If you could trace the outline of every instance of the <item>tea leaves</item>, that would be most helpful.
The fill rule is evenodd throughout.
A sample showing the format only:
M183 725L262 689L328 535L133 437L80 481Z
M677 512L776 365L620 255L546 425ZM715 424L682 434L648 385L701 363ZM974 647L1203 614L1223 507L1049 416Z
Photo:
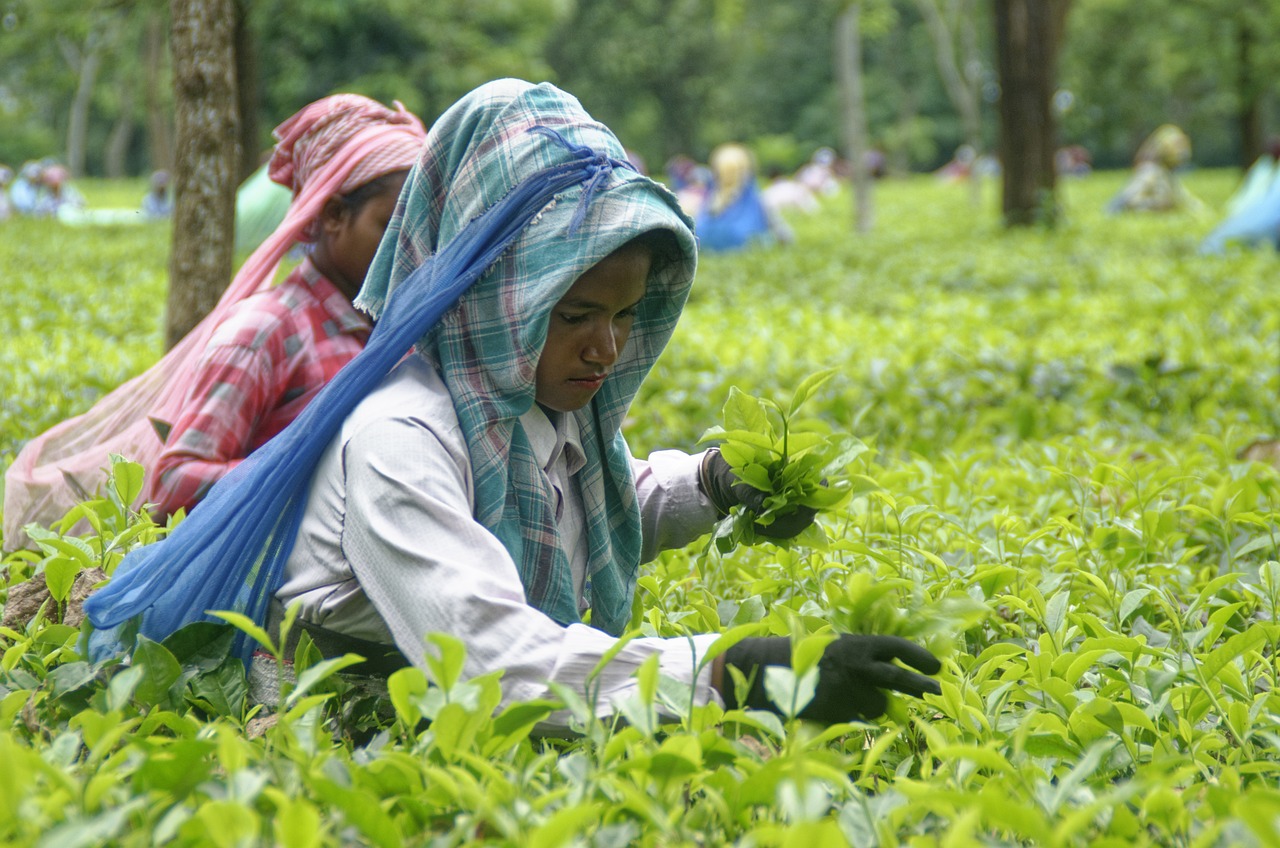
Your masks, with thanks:
M748 634L795 635L796 670L764 681L789 716L808 702L819 646L835 632L892 633L923 641L944 659L940 696L895 699L885 720L823 728L771 714L699 705L650 666L619 721L602 719L574 692L498 709L498 677L463 678L464 644L437 636L430 668L396 671L383 694L365 691L303 644L271 710L250 697L242 666L226 657L233 630L213 623L138 647L131 666L89 664L80 652L81 625L64 620L82 584L165 531L127 509L140 471L121 462L110 487L81 510L95 529L81 538L60 527L32 534L40 550L6 557L5 596L16 599L41 580L51 595L34 618L0 627L0 841L17 845L943 845L1274 845L1280 841L1280 704L1276 652L1280 639L1280 474L1272 464L1280 382L1280 259L1266 252L1199 257L1194 246L1213 221L1193 217L1107 218L1098 210L1123 177L1102 173L1065 185L1069 222L1058 232L1001 233L991 208L969 208L966 191L920 179L880 185L877 232L852 238L846 197L829 199L820 217L796 220L796 246L704 260L680 329L631 410L626 432L635 452L694 444L709 427L730 462L778 495L780 507L814 498L820 530L787 546L695 544L646 565L637 594L633 637L723 632L713 655ZM0 291L0 457L155 359L163 291L164 232L147 228L98 232L11 221L0 249L13 276ZM1212 207L1234 188L1234 174L1194 172L1187 181ZM580 734L564 740L537 732L552 711L574 718ZM241 620L273 654L280 647Z

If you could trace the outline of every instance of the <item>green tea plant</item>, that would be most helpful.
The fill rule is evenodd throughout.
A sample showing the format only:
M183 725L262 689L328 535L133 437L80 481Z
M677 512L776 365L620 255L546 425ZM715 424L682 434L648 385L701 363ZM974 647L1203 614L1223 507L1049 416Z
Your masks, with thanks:
M260 647L284 673L274 708L250 702L243 665L226 659L233 624L209 622L137 648L131 663L90 664L81 651L82 626L65 623L76 577L165 532L121 508L137 478L126 461L82 518L34 533L40 549L4 557L4 596L43 575L52 597L32 620L0 630L0 843L17 845L742 846L840 845L1261 846L1280 844L1280 699L1280 471L1246 447L1278 433L1280 306L1274 252L1196 253L1208 216L1104 217L1101 208L1125 175L1101 173L1062 185L1068 218L1059 231L1002 232L991 185L978 209L962 190L923 178L881 184L875 232L850 238L846 196L828 199L820 215L796 219L797 245L705 259L676 336L632 408L625 430L634 452L696 443L709 426L733 467L771 493L774 514L802 503L819 508L818 529L788 545L748 544L747 527L724 548L701 541L644 566L629 636L721 632L720 649L748 632L792 637L796 668L769 681L776 700L793 715L804 700L817 647L834 632L896 633L923 641L944 658L941 696L898 700L887 719L822 729L784 716L700 705L650 665L638 673L638 695L605 716L577 692L553 691L544 701L499 705L500 677L462 678L464 647L435 635L432 665L396 673L375 698L303 641L291 659L268 637ZM61 230L55 222L21 221L0 240L0 258L14 273L0 289L0 463L32 434L76 411L157 356L165 261L162 232ZM1199 169L1186 180L1211 209L1221 208L1238 175ZM572 738L542 737L539 726L554 710L579 728Z

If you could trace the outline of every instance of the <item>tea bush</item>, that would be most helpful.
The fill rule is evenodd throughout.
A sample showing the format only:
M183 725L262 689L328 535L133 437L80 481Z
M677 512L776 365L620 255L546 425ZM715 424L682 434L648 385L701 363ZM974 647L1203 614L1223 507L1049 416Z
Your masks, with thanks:
M763 714L694 707L649 665L622 722L601 722L572 693L495 712L497 677L459 680L462 646L444 638L434 667L396 673L381 711L303 644L278 712L250 706L240 666L226 659L229 628L210 624L138 646L131 667L89 664L76 649L81 631L61 619L77 575L165 532L125 509L140 469L118 462L111 487L85 508L97 530L84 538L39 533L40 551L8 556L6 592L41 573L54 597L36 621L0 633L0 841L18 845L799 845L1272 845L1280 843L1280 715L1275 647L1280 639L1280 476L1269 463L1239 458L1251 443L1276 436L1280 317L1273 252L1197 255L1214 214L1110 218L1099 211L1124 175L1103 173L1063 184L1068 223L1058 231L1002 232L990 185L982 208L968 206L966 190L922 178L878 184L875 232L851 234L849 197L828 198L820 216L796 220L796 245L704 259L684 321L633 408L626 429L635 452L693 444L718 422L732 386L785 408L797 385L818 370L836 370L795 416L795 428L862 442L844 469L851 496L819 519L821 531L787 547L695 544L646 566L636 598L635 631L671 637L706 631L897 633L923 641L945 658L941 696L895 700L885 720L824 729ZM25 438L75 411L158 356L167 233L163 227L69 231L47 222L9 222L1 248L10 281L0 292L1 453L6 461ZM1223 171L1186 176L1209 210L1221 209L1237 178ZM577 717L580 736L556 740L531 734L537 722L561 705Z

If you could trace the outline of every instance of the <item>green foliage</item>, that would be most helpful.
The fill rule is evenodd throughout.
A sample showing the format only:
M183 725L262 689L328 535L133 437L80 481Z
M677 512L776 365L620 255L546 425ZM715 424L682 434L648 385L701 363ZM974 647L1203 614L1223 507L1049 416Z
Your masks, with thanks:
M842 146L842 113L834 71L833 22L847 3L839 0L779 3L768 0L646 0L621 4L599 0L363 0L236 0L244 21L239 46L249 52L240 69L256 73L257 145L268 149L271 129L307 102L340 91L355 91L386 101L399 99L429 123L458 97L488 79L507 76L556 82L574 93L656 171L675 152L701 157L726 139L750 143L765 168L793 169L819 146ZM1127 166L1140 140L1160 123L1176 119L1190 133L1201 164L1241 163L1240 127L1249 114L1274 114L1275 96L1268 84L1280 69L1268 40L1280 25L1280 9L1269 3L1214 0L1170 5L1162 0L1075 0L1060 61L1060 119L1064 141L1086 145L1100 166ZM164 49L150 38L169 29L168 4L159 0L5 0L0 5L1 162L16 165L29 158L67 157L68 128L84 123L87 173L101 174L116 166L142 175L172 155L160 129L173 114L171 72ZM898 169L934 169L967 137L937 69L938 48L929 35L920 0L864 0L860 3L866 109L871 137ZM959 68L983 85L982 134L989 149L995 137L996 66L990 5L929 0L947 18L972 17L972 32L952 45Z
M804 507L825 511L843 501L852 490L853 482L846 474L847 467L869 448L852 436L834 437L828 432L796 428L797 413L802 405L835 373L831 369L811 375L801 381L785 411L774 402L752 397L732 386L722 413L723 425L710 428L700 441L717 441L722 455L740 480L769 495L758 515L736 507L713 535L720 551L725 554L740 542L750 544L755 541L755 525L768 526L778 517Z
M1106 166L1128 166L1139 142L1157 126L1173 119L1190 133L1198 162L1234 163L1244 167L1252 163L1240 160L1240 144L1234 117L1245 113L1252 97L1267 103L1267 83L1280 69L1275 52L1259 48L1280 25L1280 7L1270 3L1240 3L1229 0L1213 0L1170 6L1155 0L1078 0L1070 11L1060 82L1075 98L1062 115L1063 134L1103 154L1095 160ZM1181 113L1152 105L1182 101L1195 106ZM1116 32L1126 33L1122 49L1117 49Z
M340 91L355 91L386 102L400 100L429 124L461 95L490 79L512 76L539 81L550 73L542 54L548 30L563 13L562 0L530 0L518 3L484 0L462 4L437 0L376 0L355 5L339 0L272 0L246 5L264 69L269 62L271 73L263 73L263 99L267 117L263 122L263 147L271 145L267 132L307 102Z
M1280 325L1274 253L1200 257L1193 248L1213 221L1188 215L1104 218L1098 210L1124 177L1105 173L1064 185L1067 224L1058 231L1002 234L990 190L982 209L969 208L964 190L923 180L879 184L877 231L853 238L847 196L829 199L821 217L796 220L797 245L705 259L682 325L632 410L626 432L635 452L691 444L730 407L724 430L768 434L767 444L735 436L752 456L794 458L797 431L862 442L846 497L818 517L826 541L718 550L701 542L647 564L640 580L632 637L723 632L717 650L752 632L795 637L796 670L765 682L791 714L806 700L816 648L833 632L895 633L923 641L944 658L940 697L895 699L889 720L824 729L767 714L691 705L689 695L646 665L620 720L597 715L577 692L498 707L498 677L462 678L463 645L436 637L430 668L398 671L388 682L386 715L364 711L338 661L323 663L302 644L276 713L248 703L243 667L225 658L233 629L209 622L140 648L131 667L89 664L78 650L81 631L45 615L0 636L0 843L20 845L936 845L1274 845L1280 838L1280 711L1276 665L1280 615L1280 471L1237 457L1253 439L1275 435ZM24 410L0 419L8 448L89 401L105 380L93 356L143 365L155 357L164 249L135 241L127 263L119 232L68 231L36 222L0 249L22 288L6 304L3 355L11 370L29 356L43 363L0 396ZM59 561L83 564L162 532L115 505L133 472L125 468L94 509L100 532L38 534L41 551L7 556L5 592ZM1216 208L1234 187L1230 173L1191 173L1189 187ZM536 725L555 711L577 723L579 738L541 738ZM124 322L109 344L95 340L93 314ZM106 286L98 258L131 271L128 284ZM808 375L835 370L817 392L796 391ZM26 242L52 245L42 260Z
M0 264L5 270L5 284L0 287L0 424L0 464L6 468L23 441L55 423L84 411L102 394L145 369L162 351L162 327L169 228L161 223L89 229L67 227L51 221L15 218L1 224ZM128 206L137 206L142 192L133 181L123 190L90 180L85 189L90 202L129 195Z

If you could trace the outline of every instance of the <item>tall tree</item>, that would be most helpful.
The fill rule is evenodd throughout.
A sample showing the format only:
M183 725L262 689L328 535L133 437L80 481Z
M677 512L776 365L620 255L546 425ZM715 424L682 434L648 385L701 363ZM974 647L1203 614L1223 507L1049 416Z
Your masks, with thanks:
M123 21L119 9L91 7L82 17L76 19L75 25L62 30L56 35L56 42L63 59L76 77L76 87L69 106L66 148L66 162L72 174L78 176L85 174L90 124L90 112L100 71L104 61L117 45Z
M1056 66L1070 0L995 0L995 17L997 66L1001 85L999 143L1003 172L1002 212L1006 226L1026 226L1036 223L1055 224L1058 213L1055 186L1056 125L1052 103L1056 87Z
M236 177L237 184L244 181L259 167L261 154L259 140L260 131L259 64L258 42L251 21L251 8L247 0L235 0L236 14L234 32L234 43L239 125L238 155Z
M172 0L172 43L177 139L174 227L166 324L167 344L172 347L210 311L227 284L232 271L238 128L234 55L234 0Z
M718 62L723 55L714 22L714 5L697 0L664 0L635 4L619 4L611 0L579 0L572 15L553 31L546 53L562 85L577 95L591 112L618 132L624 143L651 161L660 162L677 153L697 153L715 92Z
M960 116L965 142L973 151L975 159L984 152L981 110L982 62L978 46L975 0L915 0L925 21L935 49L935 63L947 94ZM980 198L981 184L978 174L972 174L969 181L972 203L977 204Z
M854 204L854 227L856 232L863 233L870 231L873 222L872 181L867 169L867 127L861 56L862 38L860 24L862 0L854 0L838 13L835 30L837 42L835 54L837 58L836 75L840 83L846 155L853 170Z
M143 53L145 58L143 83L147 115L146 122L151 168L171 170L174 164L174 146L170 89L163 84L169 67L168 43L165 35L166 9L152 7L146 14Z
M134 134L134 106L136 90L133 80L129 79L123 74L119 74L117 80L119 103L119 111L107 140L104 153L104 171L107 178L118 179L126 176L127 158Z
M1236 51L1235 91L1238 99L1237 120L1240 148L1240 167L1247 168L1265 151L1265 100L1275 73L1274 51L1268 43L1279 22L1274 3L1262 4L1254 0L1240 0L1232 9Z

